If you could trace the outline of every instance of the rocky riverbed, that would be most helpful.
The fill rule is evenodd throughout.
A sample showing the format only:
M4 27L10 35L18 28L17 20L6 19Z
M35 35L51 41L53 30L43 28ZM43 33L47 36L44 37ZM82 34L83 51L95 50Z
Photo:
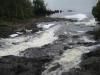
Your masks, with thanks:
M41 18L36 18L19 21L9 22L1 22L0 25L0 37L6 38L9 37L10 34L16 34L16 32L21 32L26 33L26 30L32 30L33 34L34 33L40 30L36 25L38 24L36 23L47 22L60 21L71 21L72 22L77 20L68 19L62 18L55 18L47 17L43 17ZM3 33L2 34L2 32L3 32Z
M8 35L9 37L4 38L0 38L0 73L3 75L46 75L88 75L90 74L91 75L91 71L95 68L91 69L91 66L90 66L92 62L89 62L93 60L93 63L95 63L94 60L94 59L99 61L99 59L97 59L93 58L98 56L100 55L98 54L93 54L93 52L97 46L98 48L99 46L100 42L93 39L93 35L87 33L88 31L92 31L94 28L96 24L96 23L94 20L94 18L91 19L87 17L83 18L84 17L77 17L76 19L69 19L63 18L59 19L57 18L47 19L47 18L42 20L36 21L33 24L33 21L27 24L23 27L20 29L19 30L20 24L17 30L17 28L16 28L13 33ZM90 59L87 58L92 57L92 54L94 57L92 58ZM77 18L82 18L81 22L79 19L78 19ZM95 53L99 53L98 50L95 50L98 52L94 52ZM87 65L89 66L90 68L87 67ZM96 72L94 71L93 71L94 73ZM96 65L91 65L94 66ZM24 32L23 30L24 28Z

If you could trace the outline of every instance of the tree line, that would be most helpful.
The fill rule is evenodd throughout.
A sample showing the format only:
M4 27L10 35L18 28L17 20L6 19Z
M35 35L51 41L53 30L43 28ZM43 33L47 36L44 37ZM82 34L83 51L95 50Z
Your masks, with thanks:
M97 21L100 21L100 1L98 1L97 5L94 7L93 8L92 14L93 14Z
M96 20L97 22L98 20L98 26L99 24L98 29L95 29L93 33L95 35L95 39L98 40L100 39L100 1L98 1L97 5L94 7L93 8L92 13Z
M29 18L35 16L41 16L47 14L45 13L47 9L46 10L46 6L43 0L33 0L33 4L30 0L0 0L0 19L10 19L8 20L17 19L22 19Z

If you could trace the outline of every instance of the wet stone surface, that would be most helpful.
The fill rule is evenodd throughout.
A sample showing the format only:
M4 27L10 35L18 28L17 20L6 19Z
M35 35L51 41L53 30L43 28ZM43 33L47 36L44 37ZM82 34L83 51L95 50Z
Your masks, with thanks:
M67 37L62 36L58 39L60 40L53 41L55 42L52 44L45 45L39 48L31 48L27 49L24 51L20 52L20 57L14 56L5 56L1 58L0 59L0 74L4 75L8 74L6 75L41 75L41 71L42 73L44 69L45 71L44 65L49 62L56 56L57 56L61 55L64 51L65 50L66 50L70 47L66 45L63 45L63 42L66 38L67 40ZM51 71L55 69L61 65L57 64L54 68L53 66L52 69L49 70ZM63 39L63 41L62 41L61 39Z
M49 62L51 60L49 59L43 59L39 58L39 59L28 58L22 57L10 56L6 56L1 58L0 59L0 75L41 75L41 72L46 68L43 67L45 63Z
M94 50L88 53L84 54L83 53L81 64L80 62L80 67L78 68L73 68L69 70L71 71L67 72L63 72L62 75L100 75L100 47L99 47Z
M40 57L44 59L45 58L51 59L56 56L58 56L62 54L64 50L64 46L60 43L57 43L53 44L49 44L39 48L31 48L27 49L24 51L20 52L19 56L20 55L25 57L34 58L39 58Z

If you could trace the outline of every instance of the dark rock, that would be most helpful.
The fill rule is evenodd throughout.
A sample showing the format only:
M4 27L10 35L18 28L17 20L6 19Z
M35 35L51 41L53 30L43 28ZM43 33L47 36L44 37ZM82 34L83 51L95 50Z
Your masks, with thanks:
M6 56L1 58L0 59L0 75L41 75L42 70L46 69L42 67L44 66L43 65L49 61L51 60L48 60L44 59L44 60L40 58L38 59L26 58L22 57L10 56Z
M80 45L90 46L99 44L99 42L78 42L75 44Z
M32 28L32 33L38 32L38 31L42 29L38 28L36 24L35 25L33 24L31 28Z
M62 75L100 75L100 47L95 50L91 52L87 53L82 56L82 60L80 64L80 68L73 68L69 70L71 71L67 72L63 72Z
M73 34L72 38L76 39L81 37L78 35L74 35Z
M6 25L0 25L0 37L4 38L9 37L10 34L14 33L13 27Z
M100 48L97 48L97 49L85 54L84 53L82 59L87 59L91 57L100 57Z
M64 46L64 50L66 50L70 48L68 46Z
M49 69L49 72L57 70L57 68L60 68L61 66L61 65L57 63L57 64Z
M41 57L43 59L47 59L45 58L50 59L51 59L55 56L59 55L63 53L63 46L60 45L62 44L49 44L42 47L38 48L32 48L26 49L26 50L21 52L20 55L23 56L31 58L40 58Z
M68 12L73 12L73 10L68 10Z
M66 38L67 40L68 36L66 35L59 35L58 38L59 36L59 41L65 41Z

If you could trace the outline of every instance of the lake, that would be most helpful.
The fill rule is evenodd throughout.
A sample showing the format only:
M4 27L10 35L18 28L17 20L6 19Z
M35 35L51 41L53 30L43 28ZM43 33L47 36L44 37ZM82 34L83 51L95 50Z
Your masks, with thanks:
M93 5L94 7L97 1L95 0L45 0L46 4L47 4L47 8L54 10L56 9L64 11L63 15L64 13L65 15L69 14L68 10L73 10L75 14L76 13L81 13L88 14L89 13L90 14L93 7Z

